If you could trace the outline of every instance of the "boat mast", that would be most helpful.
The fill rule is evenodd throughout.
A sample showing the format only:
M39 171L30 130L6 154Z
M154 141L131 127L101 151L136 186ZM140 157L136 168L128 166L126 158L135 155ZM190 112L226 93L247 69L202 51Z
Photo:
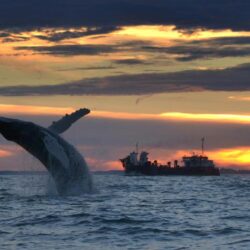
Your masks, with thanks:
M137 155L139 152L138 147L139 149L138 145L138 141L136 144L136 151Z
M202 157L204 154L204 145L205 139L204 137L201 139L202 143L201 147L202 151Z

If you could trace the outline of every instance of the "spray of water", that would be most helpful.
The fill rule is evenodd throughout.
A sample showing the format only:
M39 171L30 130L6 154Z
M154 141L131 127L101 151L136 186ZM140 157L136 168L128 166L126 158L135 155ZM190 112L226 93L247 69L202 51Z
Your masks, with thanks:
M57 189L62 190L64 195L77 195L83 193L92 191L92 178L87 165L84 159L78 151L71 145L64 141L60 141L57 137L52 136L51 133L44 131L44 135L43 139L44 145L48 152L49 152L48 156L47 169L56 169L60 167L60 171L53 171L53 178L56 182L57 186ZM65 175L67 175L67 183L65 183Z

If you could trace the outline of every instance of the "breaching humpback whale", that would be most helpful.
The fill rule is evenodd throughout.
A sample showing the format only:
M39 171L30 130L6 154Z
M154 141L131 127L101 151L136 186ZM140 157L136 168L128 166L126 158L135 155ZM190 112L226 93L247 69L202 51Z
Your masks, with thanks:
M39 160L47 169L54 180L58 193L62 195L66 194L78 194L84 191L90 191L92 187L92 180L86 162L79 152L70 144L63 139L59 134L63 132L71 126L74 122L90 112L88 109L81 109L71 114L65 116L58 121L53 123L49 128L45 128L30 122L10 118L0 117L0 132L5 138L18 144Z

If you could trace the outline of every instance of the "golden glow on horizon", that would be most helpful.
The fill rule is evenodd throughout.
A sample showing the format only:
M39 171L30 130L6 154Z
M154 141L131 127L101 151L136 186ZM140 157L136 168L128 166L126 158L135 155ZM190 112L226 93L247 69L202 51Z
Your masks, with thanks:
M231 167L236 168L249 169L250 171L250 147L236 147L234 148L219 148L215 150L206 151L205 153L209 158L210 159L214 161L216 166L219 167L224 167L229 168ZM193 153L199 154L201 153L200 149L174 150L155 149L151 149L152 153L153 151L153 156L149 158L152 160L157 159L160 164L166 164L167 161L172 161L172 162L177 159L181 165L182 163L180 162L183 156L188 156Z
M219 167L231 168L246 169L250 170L250 147L234 147L236 148L220 149L209 151L204 152L209 158L209 159L213 160L216 166ZM162 149L157 148L157 149L152 148L150 151L151 154L150 159L152 161L156 159L159 164L165 164L169 161L173 162L176 158L181 166L182 164L181 160L183 156L187 156L193 153L200 153L200 150L192 150L192 152L189 150L172 150L170 151ZM92 166L100 169L107 170L123 170L123 169L119 161L105 161L92 158L86 158L87 162Z
M216 166L218 167L233 168L246 169L250 170L250 147L237 147L233 148L225 148L207 151L205 153L209 158L214 161ZM188 149L178 150L166 150L158 148L150 148L150 160L152 161L156 159L159 164L166 164L166 162L171 161L173 162L176 158L179 162L179 164L182 164L181 160L183 156L189 156L192 152L200 154L200 150L193 149L193 150ZM123 169L119 161L115 159L111 160L106 160L88 157L87 156L86 160L92 170L121 170ZM17 157L23 151L18 147L13 147L10 151L6 149L0 149L0 158ZM0 169L5 166L0 165Z
M234 147L236 148L219 149L208 151L205 152L205 156L206 154L210 159L214 161L216 166L221 167L232 167L248 169L250 170L250 147ZM185 155L190 155L190 150L179 150L172 153L171 160L177 159L179 160ZM201 150L194 150L192 151L199 154Z
M209 151L205 153L207 154L210 159L214 160L215 164L219 167L233 167L245 169L249 169L250 171L250 147L234 147L236 148L218 149L213 151Z
M250 148L244 148L239 147L239 148L228 149L224 149L214 153L213 156L219 159L222 159L222 163L225 163L235 165L233 164L248 165L250 168Z

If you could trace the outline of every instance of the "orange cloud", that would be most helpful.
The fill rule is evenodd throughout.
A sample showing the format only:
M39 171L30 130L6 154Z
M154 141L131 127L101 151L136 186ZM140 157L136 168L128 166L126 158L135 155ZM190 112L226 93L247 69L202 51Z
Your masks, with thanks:
M17 114L34 115L64 115L64 114L73 112L75 110L72 108L63 108L57 107L37 106L32 106L20 105L16 105L0 104L0 111L1 115Z

